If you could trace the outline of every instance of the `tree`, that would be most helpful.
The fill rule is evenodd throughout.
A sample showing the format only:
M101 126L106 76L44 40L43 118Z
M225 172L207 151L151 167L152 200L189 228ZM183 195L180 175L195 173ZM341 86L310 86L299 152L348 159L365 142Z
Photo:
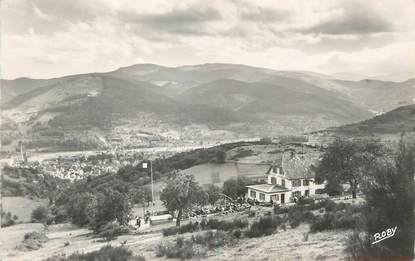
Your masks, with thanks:
M226 152L222 150L218 150L216 153L215 158L216 156L216 163L223 164L225 162L226 158Z
M161 200L170 213L174 216L176 216L176 226L180 226L180 219L182 218L183 212L190 209L193 205L198 204L205 204L207 200L207 195L195 180L193 175L186 174L182 173L174 173L170 178L168 182L166 187L162 191L160 197ZM176 211L178 213L175 215Z
M149 188L145 187L139 187L137 188L131 189L129 193L129 197L131 198L131 202L135 204L143 204L147 203L148 206L150 201L151 203L151 191Z
M131 211L131 205L128 199L127 195L111 189L108 189L102 193L98 193L97 196L98 201L96 214L95 215L94 225L95 229L97 229L106 224L110 222L117 221L121 225L127 225L128 221L128 217Z
M40 206L38 207L32 211L31 216L31 220L32 222L36 222L45 224L47 220L48 216L48 209L42 206Z
M366 173L374 165L376 158L384 154L384 147L376 140L353 140L337 139L331 144L330 144L323 156L323 157L319 164L315 169L316 175L316 179L318 182L327 181L326 189L329 194L332 193L340 187L344 183L349 183L353 198L356 198L357 189L359 184Z
M349 248L349 253L357 260L366 260L370 257L374 260L413 260L414 256L415 218L414 214L415 196L415 186L414 182L415 164L415 144L411 144L401 141L396 154L392 157L377 160L376 164L368 173L368 178L363 181L362 188L366 200L366 204L364 212L364 225L363 230L365 234L364 238L355 237L348 243L355 248ZM371 244L373 240L373 234L380 233L386 229L396 227L397 227L395 235L376 244Z
M82 226L94 223L97 210L98 201L96 195L88 192L81 193L75 193L71 195L67 198L67 203L65 204L65 208L68 216L71 217L72 223Z
M216 201L220 198L220 193L222 192L220 188L219 187L212 184L208 186L206 190L205 190L208 196L208 200L209 204L214 205Z
M235 199L239 197L244 197L247 192L247 190L246 186L253 183L250 180L245 177L239 177L236 179L230 179L225 181L223 187L223 193L231 198Z

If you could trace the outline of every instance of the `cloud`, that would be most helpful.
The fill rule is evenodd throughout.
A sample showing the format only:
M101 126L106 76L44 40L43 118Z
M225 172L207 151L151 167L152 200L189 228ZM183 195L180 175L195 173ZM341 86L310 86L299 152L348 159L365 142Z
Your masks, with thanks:
M303 33L327 34L334 35L354 34L361 35L388 32L394 32L395 30L393 23L378 10L361 2L348 2L339 7L339 9L332 16L311 27L302 30Z
M278 9L266 8L258 6L257 7L253 6L249 6L249 8L245 8L241 11L240 16L240 20L244 21L255 22L262 22L266 23L277 22L282 20L287 19L290 17L290 13L286 10Z
M203 28L206 22L219 20L221 19L221 15L218 10L210 7L202 8L189 7L184 9L174 9L170 11L161 13L137 13L133 11L121 11L118 15L121 21L141 28L156 34L160 32L165 33L187 35L197 35L206 34L206 32Z
M415 37L415 2L411 0L382 1L374 0L298 0L286 1L264 0L259 1L245 0L116 0L2 0L1 20L2 24L2 36L1 63L3 76L7 78L26 76L47 78L53 76L94 71L107 71L118 67L141 62L156 63L173 66L177 65L216 62L241 63L284 70L306 70L330 73L338 71L358 70L362 73L373 74L390 70L405 70L414 65L413 61L408 61L408 53L415 53L413 45ZM388 66L388 62L393 56L395 61L405 61ZM376 54L387 50L388 56Z

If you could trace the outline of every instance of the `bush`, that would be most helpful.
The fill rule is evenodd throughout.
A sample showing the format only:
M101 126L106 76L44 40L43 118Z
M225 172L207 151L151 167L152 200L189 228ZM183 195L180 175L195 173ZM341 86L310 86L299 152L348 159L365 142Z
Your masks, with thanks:
M17 222L18 218L16 215L11 215L13 214L10 212L5 213L4 211L2 214L2 220L1 227L6 227L14 225Z
M194 232L198 230L199 230L199 223L197 222L190 222L187 224L179 227L179 233L181 234L189 232Z
M211 249L229 244L233 243L233 239L232 236L222 231L205 231L207 232L200 233L194 236L192 236L192 242L207 247Z
M213 229L227 231L231 231L235 229L242 229L248 226L248 221L239 219L236 219L232 221L228 221L213 219L209 219L208 221L204 220L202 220L201 225L202 229Z
M292 228L298 227L300 223L305 222L312 223L315 218L314 214L311 212L307 210L295 209L291 210L290 210L288 214L288 220L291 227Z
M31 214L31 222L41 223L45 224L47 222L48 218L48 212L47 208L43 207L44 206L39 206L39 207L33 210Z
M168 236L172 235L181 234L189 232L194 232L199 230L199 223L197 222L189 222L188 224L180 226L181 227L172 227L164 229L163 230L163 236Z
M283 214L288 213L289 209L288 207L282 207L279 205L275 205L273 210L274 212L274 214Z
M279 217L275 216L265 216L267 217L262 217L257 221L253 222L249 229L245 231L244 235L251 238L254 237L260 237L266 235L271 235L277 228L277 227L283 223L283 219Z
M186 240L180 237L178 237L174 243L162 243L156 246L156 254L159 258L164 256L168 258L178 258L182 260L185 259L189 259L193 257L201 257L205 255L205 251L196 248L192 240Z
M16 248L22 251L28 251L40 249L42 247L43 243L47 242L48 238L46 237L45 233L41 232L29 232L31 233L26 233L22 242L22 243Z
M67 257L61 256L56 256L46 259L46 261L145 261L145 258L141 256L133 256L131 251L123 247L119 247L105 246L99 250L84 254L76 253L71 255Z
M371 239L364 233L360 233L354 230L353 234L349 235L348 239L347 239L345 252L346 252L350 260L363 260L368 257L369 257L370 247L371 249L371 242L370 244Z
M339 211L334 213L332 212L325 213L322 217L316 217L314 221L311 226L310 231L315 232L327 230L340 229L351 229L356 228L362 216L358 213L351 213L350 211L342 212Z
M101 237L108 241L110 241L116 239L118 236L129 232L128 228L124 226L121 226L115 223L107 223L107 224L101 227L96 231L99 237Z
M175 227L170 227L162 230L163 236L166 236L175 235L179 233L179 227L173 226Z
M252 210L249 210L248 213L248 217L255 217L256 216L256 212Z
M233 236L238 239L240 238L242 234L241 230L237 229L238 230L233 231Z
M336 203L330 200L326 200L328 201L324 201L322 204L324 207L326 211L334 211L336 208Z
M298 200L297 204L300 205L309 205L314 204L314 199L310 198L302 197L301 196Z

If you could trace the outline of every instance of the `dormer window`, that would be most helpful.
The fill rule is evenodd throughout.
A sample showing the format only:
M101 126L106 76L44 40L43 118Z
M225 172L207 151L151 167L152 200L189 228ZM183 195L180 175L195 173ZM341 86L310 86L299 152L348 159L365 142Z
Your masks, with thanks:
M277 167L277 174L280 175L280 169L281 168Z

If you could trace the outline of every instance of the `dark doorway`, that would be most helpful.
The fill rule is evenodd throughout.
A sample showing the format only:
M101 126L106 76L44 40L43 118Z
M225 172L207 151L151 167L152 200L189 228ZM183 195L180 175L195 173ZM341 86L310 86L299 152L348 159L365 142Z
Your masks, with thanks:
M285 194L281 194L281 204L284 204L285 202Z

